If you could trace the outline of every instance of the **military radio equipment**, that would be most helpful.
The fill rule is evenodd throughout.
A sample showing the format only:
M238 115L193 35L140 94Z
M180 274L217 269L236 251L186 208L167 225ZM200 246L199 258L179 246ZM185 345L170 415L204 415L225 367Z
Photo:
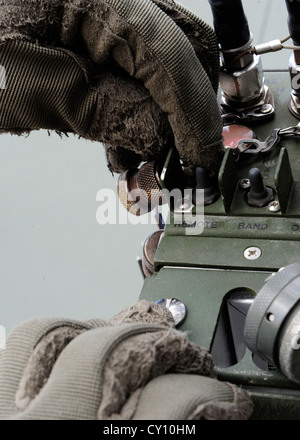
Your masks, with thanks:
M253 419L300 419L300 122L300 49L300 2L287 0L290 36L265 45L253 47L251 34L241 1L223 1L209 0L220 45L221 61L219 103L224 125L224 158L216 179L209 171L199 167L195 170L186 169L175 151L171 150L160 170L155 172L155 181L161 189L183 188L202 191L204 209L199 215L194 197L191 204L183 202L181 208L170 206L169 220L160 223L160 233L145 243L147 272L140 298L169 305L181 330L187 331L194 342L210 349L217 371L219 379L240 385L248 391L254 403ZM289 38L293 40L290 62L285 71L263 71L261 54L281 49ZM155 251L146 249L150 242L155 243Z

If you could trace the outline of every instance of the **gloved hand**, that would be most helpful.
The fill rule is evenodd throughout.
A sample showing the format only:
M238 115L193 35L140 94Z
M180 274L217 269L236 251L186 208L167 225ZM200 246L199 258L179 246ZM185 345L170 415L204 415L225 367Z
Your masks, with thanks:
M164 156L169 149L175 145L184 163L189 167L204 166L214 173L218 171L222 157L222 124L216 97L219 75L219 58L217 42L213 30L201 20L171 0L0 0L0 63L6 74L5 89L0 90L0 132L21 133L42 128L64 133L73 132L85 138L105 143L109 168L113 171L120 173L138 165L142 161L151 161Z
M154 303L139 301L131 307L124 310L107 322L98 319L82 322L65 319L37 319L26 322L16 327L8 338L5 350L0 350L0 419L23 420L51 419L56 420L197 420L204 419L227 420L248 419L252 411L252 404L246 392L235 386L217 381L211 357L206 350L189 341L186 334L175 329L173 318L168 309Z

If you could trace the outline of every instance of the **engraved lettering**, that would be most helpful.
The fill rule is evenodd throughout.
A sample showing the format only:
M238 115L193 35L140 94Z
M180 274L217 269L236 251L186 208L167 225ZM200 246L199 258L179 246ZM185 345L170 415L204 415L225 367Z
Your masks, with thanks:
M186 222L178 223L174 223L174 227L189 228L203 227L207 229L217 229L218 225L218 223L216 222L204 222L198 221L200 222L194 222L189 224Z
M238 225L238 229L241 230L249 230L260 231L264 231L268 229L269 227L269 225L268 224L254 223L239 223Z

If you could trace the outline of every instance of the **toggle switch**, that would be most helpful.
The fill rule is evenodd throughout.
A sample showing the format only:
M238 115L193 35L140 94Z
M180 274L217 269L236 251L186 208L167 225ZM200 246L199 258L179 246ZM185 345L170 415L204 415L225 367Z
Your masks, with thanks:
M196 180L197 184L195 190L203 190L204 192L204 204L205 206L210 205L215 202L218 198L219 197L219 193L217 185L214 179L210 176L209 171L202 167L197 167L196 170ZM197 199L194 193L194 201L198 200Z
M247 194L247 201L250 206L257 207L263 207L269 204L274 198L275 193L273 189L266 186L263 181L263 176L258 168L254 168L249 171L250 190Z

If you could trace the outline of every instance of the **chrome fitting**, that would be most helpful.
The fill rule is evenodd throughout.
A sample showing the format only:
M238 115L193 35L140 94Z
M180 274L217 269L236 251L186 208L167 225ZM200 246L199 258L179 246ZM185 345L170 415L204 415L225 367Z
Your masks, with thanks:
M290 58L289 61L289 68L291 80L291 88L292 88L289 107L290 112L297 118L300 119L300 64L296 64L295 54L293 53Z
M231 71L239 70L243 69L247 66L252 63L253 59L253 53L249 53L252 46L253 37L251 33L251 37L247 44L238 48L233 49L229 50L223 50L221 47L221 64L226 70Z
M239 110L242 108L252 107L259 102L264 94L264 76L260 57L256 55L251 55L252 59L252 62L240 70L231 71L224 67L221 68L220 77L220 83L222 94L221 104Z
M238 119L242 119L246 121L269 118L274 114L275 108L273 95L265 83L264 75L260 56L254 53L252 45L253 40L252 36L246 45L242 47L228 51L222 51L221 60L220 82L221 94L220 106L224 116L229 115L231 119L235 114Z

